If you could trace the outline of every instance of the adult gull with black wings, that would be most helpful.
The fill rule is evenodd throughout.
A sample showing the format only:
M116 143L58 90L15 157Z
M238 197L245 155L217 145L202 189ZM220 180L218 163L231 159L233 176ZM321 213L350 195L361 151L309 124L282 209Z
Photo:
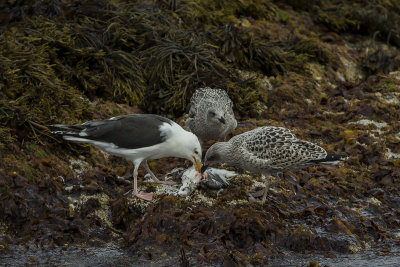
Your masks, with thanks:
M133 196L150 201L152 200L153 193L138 192L137 185L138 168L143 161L146 170L156 183L171 184L169 181L159 181L147 165L147 160L152 159L159 159L165 157L175 157L187 159L193 162L197 172L201 167L201 157L202 153L200 144L198 138L192 133L185 130L179 125L171 120L157 115L149 114L132 114L128 115L120 116L104 120L95 120L86 122L80 125L65 125L61 124L51 125L54 134L61 134L65 140L88 143L93 145L98 148L113 155L119 156L133 162L134 166L133 176L134 178L134 185Z

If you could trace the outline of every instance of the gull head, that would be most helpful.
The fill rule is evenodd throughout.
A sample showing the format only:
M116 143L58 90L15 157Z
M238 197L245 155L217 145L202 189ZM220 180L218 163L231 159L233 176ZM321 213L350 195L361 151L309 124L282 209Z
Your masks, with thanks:
M197 137L193 133L185 131L186 132L184 136L179 140L179 144L177 144L178 148L181 152L182 153L181 157L190 160L193 164L196 171L200 172L200 171L202 167L202 152L200 143Z
M225 142L220 142L212 145L207 151L204 160L204 164L201 170L202 174L209 166L212 166L218 163L221 163L225 162L224 159L225 157L223 153L227 143Z
M208 109L206 114L207 118L206 118L208 123L209 122L210 124L219 125L224 125L226 124L225 113L223 110L215 108L211 108L209 109Z

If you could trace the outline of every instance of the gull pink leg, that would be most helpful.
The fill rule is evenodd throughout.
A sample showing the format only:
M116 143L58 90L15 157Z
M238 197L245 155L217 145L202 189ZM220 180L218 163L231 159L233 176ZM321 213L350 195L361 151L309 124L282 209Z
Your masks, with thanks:
M253 193L251 194L249 194L249 201L252 202L259 202L262 204L264 204L266 202L266 198L270 187L270 179L269 175L262 175L262 179L263 177L265 180L265 185L264 189L261 190ZM261 197L261 201L256 201L258 200L254 199L259 197Z
M154 182L158 184L170 185L174 185L177 184L173 181L160 181L154 174L150 169L146 160L144 163L144 166L146 170L150 175Z
M264 192L262 197L261 202L263 205L266 201L266 199L270 186L270 179L269 175L265 177L266 181L265 180L265 185Z
M137 164L137 167L135 164L134 173L133 171L134 181L134 185L133 196L139 198L140 198L147 201L152 201L152 199L153 193L149 193L141 192L139 193L137 190L137 182L138 170L139 164Z

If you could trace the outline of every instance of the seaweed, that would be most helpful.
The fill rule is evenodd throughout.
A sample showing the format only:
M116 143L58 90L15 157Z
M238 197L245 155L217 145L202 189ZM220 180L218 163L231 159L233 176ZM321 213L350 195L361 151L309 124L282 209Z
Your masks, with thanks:
M62 9L63 3L58 0L42 0L38 1L3 1L0 5L0 25L6 26L0 30L1 32L7 29L11 25L15 23L23 20L30 17L40 16L44 16L48 18L54 18L60 15Z
M296 71L301 72L306 58L302 55L298 55L284 42L279 40L275 41L270 40L267 36L259 36L254 33L244 28L240 28L230 24L209 32L207 35L210 41L214 43L219 49L219 54L222 59L228 63L233 63L238 67L243 67L248 69L261 71L267 75L276 75L288 72L289 71Z
M145 50L141 54L141 60L144 65L144 69L147 74L148 87L150 88L147 99L153 100L155 95L158 100L156 104L160 106L160 110L151 109L150 111L157 112L164 111L168 107L167 111L178 112L185 110L188 98L195 89L205 84L215 84L219 79L223 78L223 73L227 71L225 68L214 54L212 50L208 49L208 44L203 40L190 32L172 32L162 40L155 40L155 44ZM145 100L144 105L151 105L151 102Z
M260 1L159 0L149 1L70 1L45 0L41 1L3 1L0 5L0 143L0 248L32 242L46 247L81 244L105 244L125 240L128 247L150 259L170 255L182 258L182 264L229 265L268 265L282 250L306 253L348 253L359 252L384 240L389 244L395 244L399 227L398 212L400 172L399 149L399 102L398 3L392 0L344 1ZM317 143L331 153L348 154L350 159L341 166L320 166L282 174L283 179L274 186L265 205L248 202L248 193L259 187L261 177L244 174L233 178L231 186L218 193L207 190L196 191L190 200L168 195L160 185L141 183L146 191L157 191L154 203L144 203L130 198L132 164L122 159L107 155L89 146L68 143L50 135L47 125L55 123L74 123L131 113L146 112L158 113L182 123L192 92L203 86L225 89L233 101L238 124L235 135L259 126L272 125L287 127L300 138ZM158 177L183 164L180 159L166 159L149 163ZM287 179L300 182L294 188ZM180 249L181 255L172 254Z
M400 63L399 50L392 47L388 47L387 45L379 44L373 41L371 41L372 44L368 46L368 50L367 48L365 54L361 59L361 63L365 72L366 72L368 76L373 75L380 73L387 74L392 71L396 70L400 67Z
M400 32L399 34L400 17L399 13L400 5L397 1L378 1L371 0L367 1L345 1L345 4L336 5L328 2L320 8L317 12L316 20L325 25L330 29L336 32L354 32L371 36L377 33L377 37L382 40L397 46L398 48L400 45Z
M212 27L224 26L228 24L238 24L241 19L245 17L254 20L271 20L275 18L277 9L273 3L269 1L254 0L248 1L237 1L219 0L215 1L209 0L201 1L185 0L183 1L174 1L178 3L175 11L184 22L195 28L199 27L205 29Z
M51 55L47 51L51 49L46 43L36 47L35 42L40 42L40 39L34 36L27 36L21 35L17 32L8 32L0 42L1 50L0 57L3 63L1 67L2 76L2 94L7 97L1 100L0 110L2 110L3 121L9 126L22 127L29 131L33 136L37 136L37 133L42 133L46 132L46 124L53 118L60 114L59 107L66 107L70 112L63 114L67 119L71 116L80 116L85 112L87 103L79 96L81 95L77 89L69 85L62 80L56 74Z
M283 1L275 1L279 5L287 4L297 10L304 10L310 13L317 24L323 25L332 31L339 33L347 32L364 35L373 36L375 33L379 39L399 47L400 43L400 34L399 30L400 20L400 6L399 2L395 0L381 1L377 0L337 1L320 1L308 0L298 1L287 0Z
M326 66L328 65L334 67L332 68L337 69L341 63L339 58L329 49L320 41L316 38L299 38L293 37L289 38L288 45L296 54L302 54L306 55L309 60L317 62Z

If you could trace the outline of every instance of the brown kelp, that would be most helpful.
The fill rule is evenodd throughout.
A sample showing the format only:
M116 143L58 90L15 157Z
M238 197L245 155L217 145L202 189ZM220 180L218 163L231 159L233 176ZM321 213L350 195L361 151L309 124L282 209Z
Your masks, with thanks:
M350 32L365 35L372 35L376 34L379 39L387 42L399 47L400 43L400 17L399 13L400 9L400 4L397 0L381 1L372 0L362 1L363 0L355 1L280 1L292 6L297 9L306 10L312 14L312 18L317 22L325 26L330 30L336 32Z

